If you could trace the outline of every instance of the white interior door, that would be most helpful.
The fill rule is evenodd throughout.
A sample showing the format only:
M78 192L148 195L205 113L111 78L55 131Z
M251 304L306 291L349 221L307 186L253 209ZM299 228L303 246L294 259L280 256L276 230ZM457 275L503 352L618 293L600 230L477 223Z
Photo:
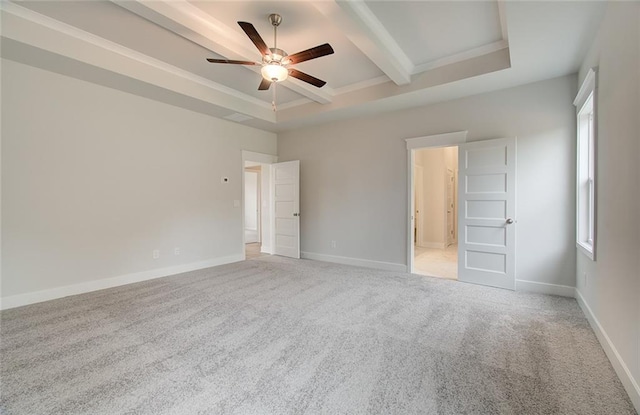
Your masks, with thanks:
M259 199L259 175L257 171L251 171L245 170L245 195L244 200L245 204L244 208L245 220L245 243L255 243L259 242L259 228L260 223L259 206L260 206Z
M274 233L274 254L295 258L300 258L299 187L299 160L286 162L273 164L272 166L274 190L273 198L274 204L274 216L275 220Z
M446 235L445 239L447 243L446 242L447 247L455 242L455 208L454 204L455 200L455 178L453 170L447 168L446 177L447 182L446 185L446 220L447 226L446 231Z
M508 138L468 143L459 147L459 238L458 257L459 265L458 279L461 281L515 290L515 225L516 159L516 138Z

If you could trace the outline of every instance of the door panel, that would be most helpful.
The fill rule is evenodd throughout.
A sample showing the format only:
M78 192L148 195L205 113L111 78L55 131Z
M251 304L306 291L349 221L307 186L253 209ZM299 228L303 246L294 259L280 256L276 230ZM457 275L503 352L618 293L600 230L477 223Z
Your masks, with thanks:
M468 194L481 193L506 192L506 174L480 174L475 176L468 176L466 182L466 190Z
M273 176L274 223L275 244L274 249L274 254L295 258L300 258L299 189L299 160L281 163L277 163L272 165Z
M502 200L497 201L489 200L465 200L466 214L467 218L482 219L504 219L506 214L507 208L506 201ZM468 193L466 197L472 197Z
M467 244L485 244L506 247L506 231L504 227L477 226L469 225L466 228L466 240Z
M467 282L515 290L515 239L516 139L512 138L468 143L459 147L459 177L462 184L459 188L459 199L461 206L459 210L459 222L460 236L458 252L459 260L459 280Z

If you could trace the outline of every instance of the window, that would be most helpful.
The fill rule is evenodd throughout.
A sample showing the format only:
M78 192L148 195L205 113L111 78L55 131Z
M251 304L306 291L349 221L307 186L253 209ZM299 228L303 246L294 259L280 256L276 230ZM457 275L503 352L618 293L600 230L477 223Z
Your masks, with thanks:
M578 249L587 255L590 259L595 260L596 233L596 150L597 126L597 68L592 68L587 75L574 101L577 111L577 194L576 205L577 209L576 216L577 243Z

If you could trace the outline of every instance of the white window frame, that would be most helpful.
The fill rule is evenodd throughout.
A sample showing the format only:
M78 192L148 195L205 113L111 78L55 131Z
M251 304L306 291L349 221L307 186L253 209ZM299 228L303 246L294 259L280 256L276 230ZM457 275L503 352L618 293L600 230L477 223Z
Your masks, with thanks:
M576 108L577 152L576 167L576 243L578 250L595 262L596 259L597 209L597 103L597 68L591 68L587 74L583 83L574 101Z

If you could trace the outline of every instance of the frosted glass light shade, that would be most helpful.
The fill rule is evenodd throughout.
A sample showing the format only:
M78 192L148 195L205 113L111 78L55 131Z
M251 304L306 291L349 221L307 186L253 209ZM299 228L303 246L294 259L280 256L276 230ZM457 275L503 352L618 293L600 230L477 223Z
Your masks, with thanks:
M288 78L288 72L287 68L277 64L269 64L262 67L261 72L262 76L267 80L275 82L280 82Z

